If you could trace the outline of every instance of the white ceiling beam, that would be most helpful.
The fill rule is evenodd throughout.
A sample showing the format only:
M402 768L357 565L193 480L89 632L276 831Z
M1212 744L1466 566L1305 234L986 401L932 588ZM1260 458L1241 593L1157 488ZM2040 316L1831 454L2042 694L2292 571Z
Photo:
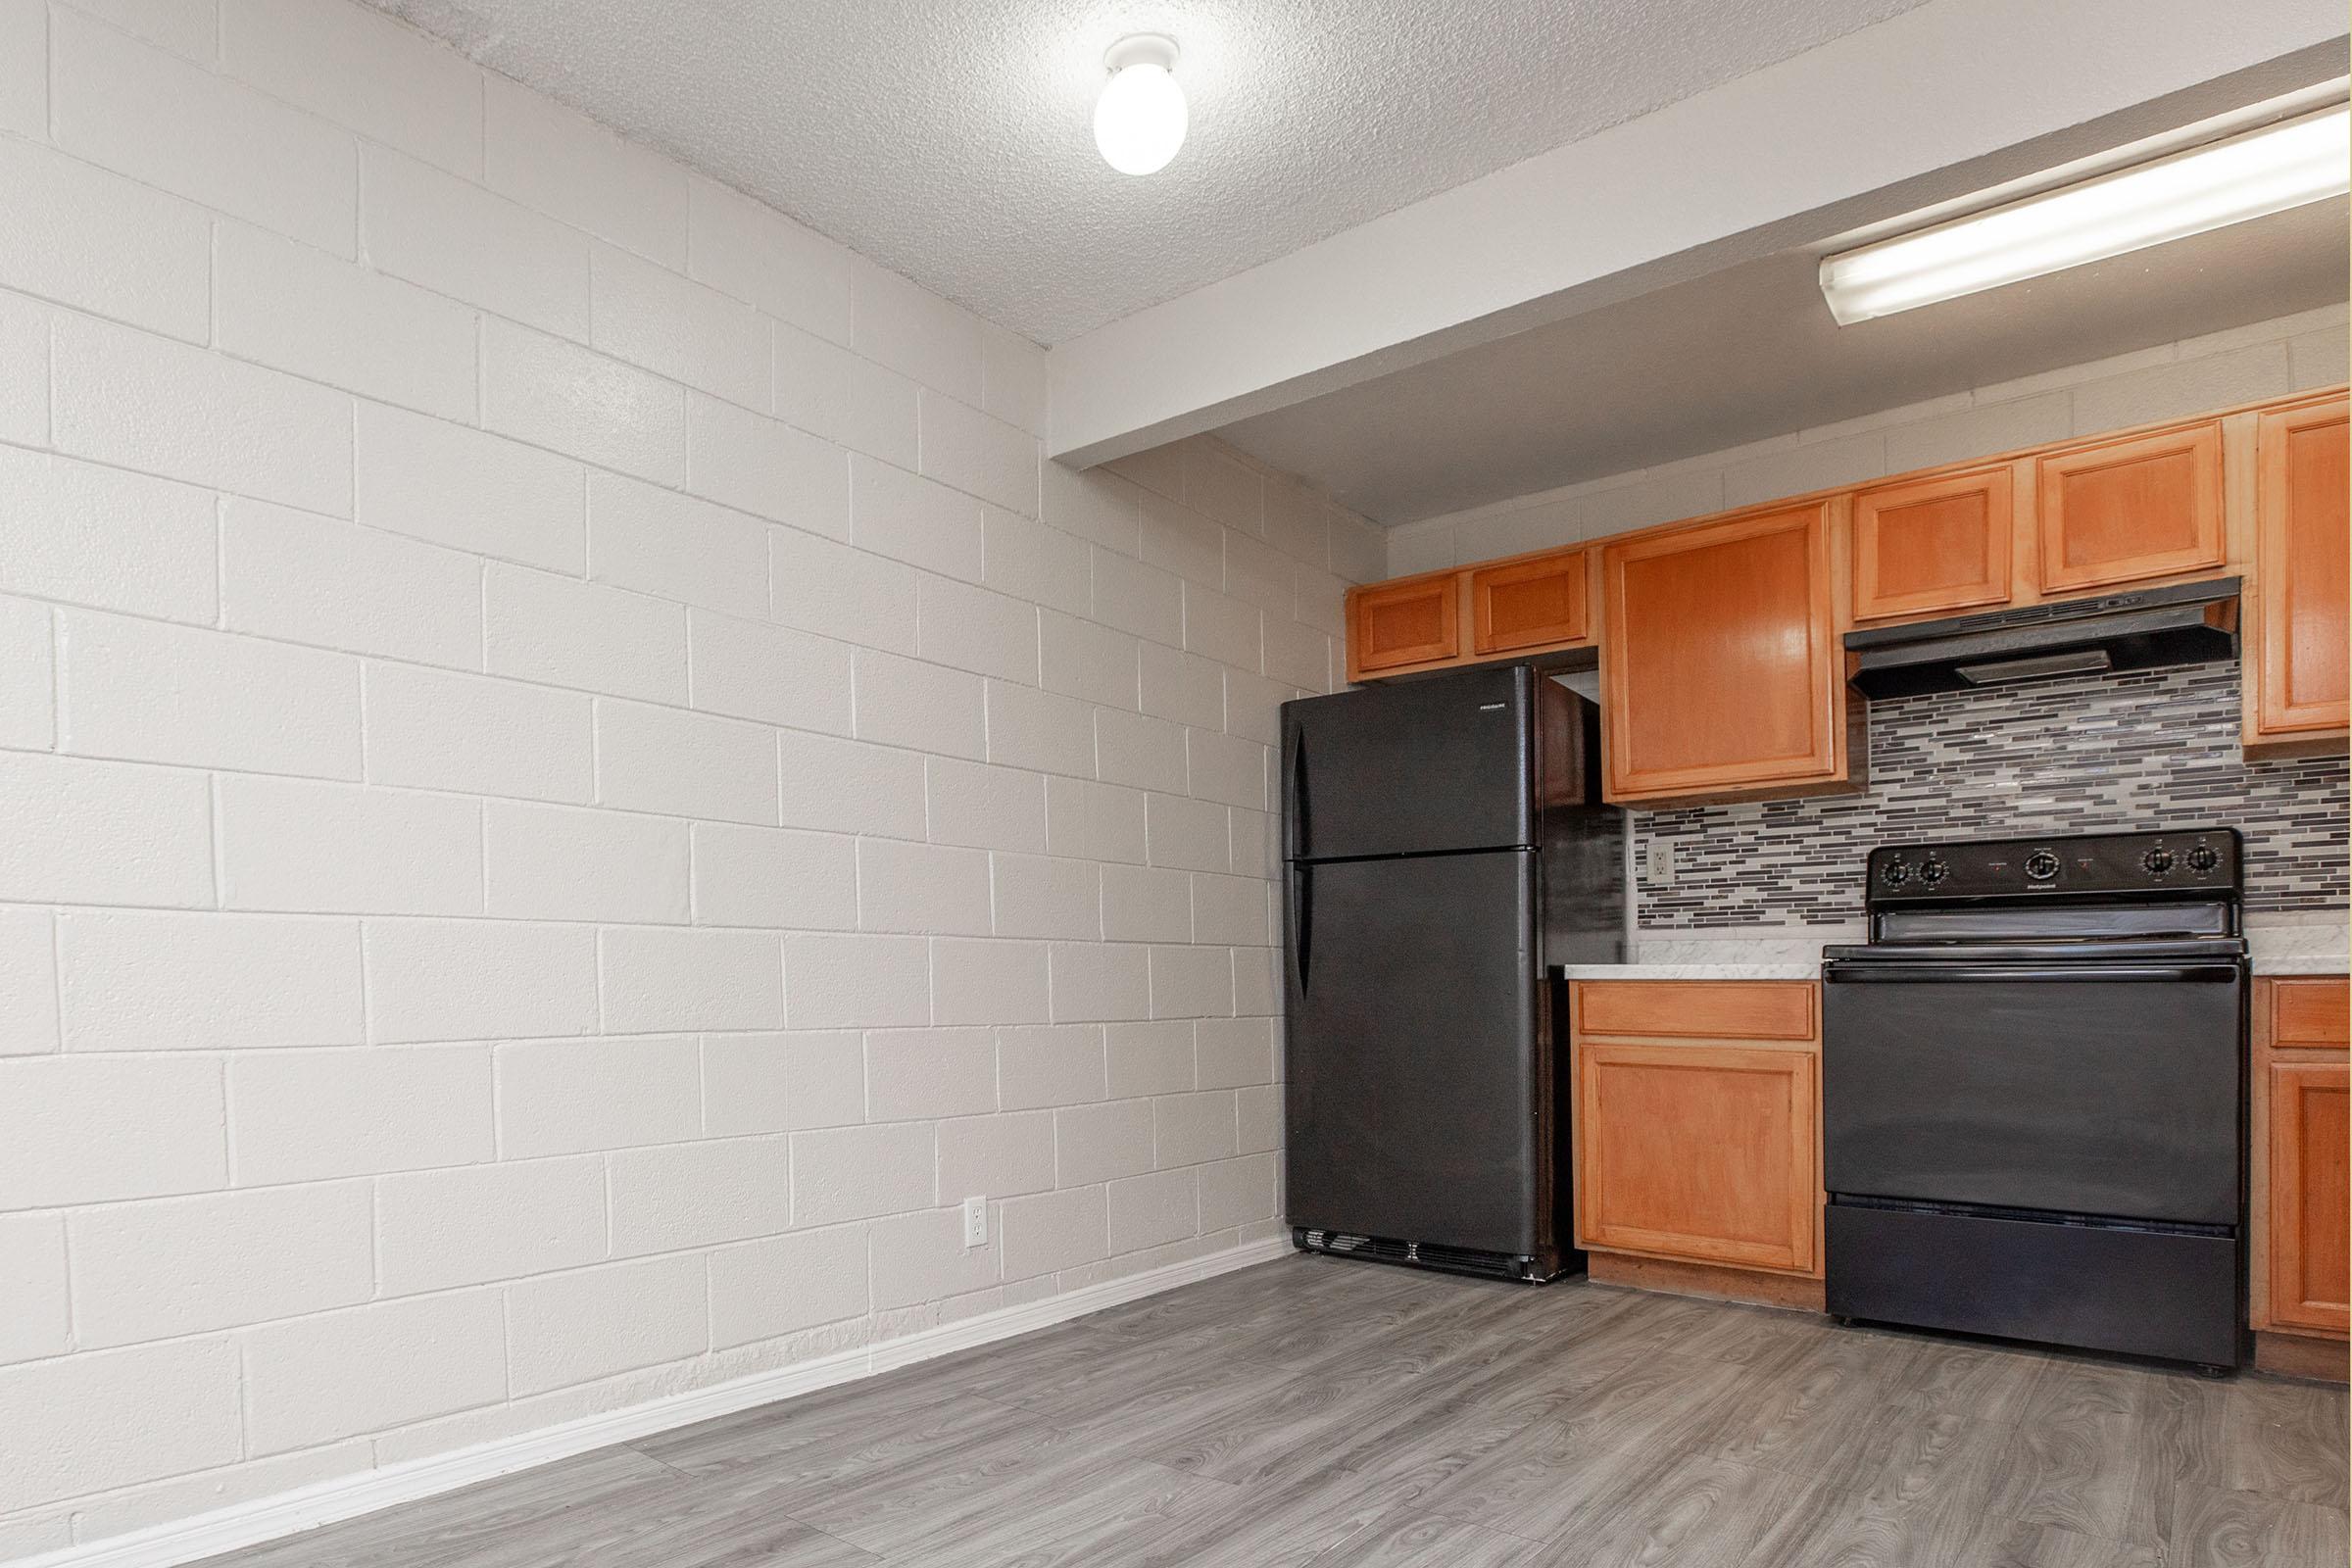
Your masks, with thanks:
M1051 454L1076 467L1100 463L1760 255L1797 245L2342 74L2342 0L1932 0L1929 4L1602 132L1519 163L1058 345L1049 355Z

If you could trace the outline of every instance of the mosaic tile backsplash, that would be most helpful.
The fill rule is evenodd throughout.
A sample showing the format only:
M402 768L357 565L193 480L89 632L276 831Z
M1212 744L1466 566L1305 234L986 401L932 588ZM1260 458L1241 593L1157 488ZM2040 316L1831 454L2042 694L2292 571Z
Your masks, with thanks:
M2247 836L2247 907L2267 911L2341 908L2347 896L2347 761L2343 757L2249 762L2239 759L2239 673L2233 662L2118 675L2078 677L1996 692L1954 693L1877 702L1870 710L1871 787L1866 795L1638 812L1640 922L1644 929L1665 930L1860 920L1864 859L1871 847L1896 841L2217 826L2238 826ZM1660 887L1652 874L1652 850L1673 845L1674 885Z

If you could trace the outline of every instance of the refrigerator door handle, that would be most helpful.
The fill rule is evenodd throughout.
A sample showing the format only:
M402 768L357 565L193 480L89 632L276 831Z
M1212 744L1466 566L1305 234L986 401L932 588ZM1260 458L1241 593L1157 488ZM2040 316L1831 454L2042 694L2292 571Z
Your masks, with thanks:
M1303 730L1296 725L1286 726L1285 741L1286 755L1284 763L1286 780L1284 825L1286 858L1295 858L1304 854L1306 849L1306 816L1308 789Z
M1303 996L1307 992L1311 967L1312 922L1312 895L1311 864L1293 860L1289 865L1291 918L1291 952L1298 993Z

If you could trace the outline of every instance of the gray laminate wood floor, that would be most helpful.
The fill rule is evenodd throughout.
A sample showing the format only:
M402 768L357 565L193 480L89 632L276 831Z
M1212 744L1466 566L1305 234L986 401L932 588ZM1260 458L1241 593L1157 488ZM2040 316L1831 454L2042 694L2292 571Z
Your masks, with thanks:
M1458 1568L2114 1568L2134 1564L2342 1568L2347 1556L2347 1401L2343 1390L2253 1377L2219 1383L2166 1370L1831 1324L1807 1316L1568 1284L1538 1290L1300 1256L1263 1265L888 1377L712 1421L214 1560L216 1568L966 1568L1454 1565Z

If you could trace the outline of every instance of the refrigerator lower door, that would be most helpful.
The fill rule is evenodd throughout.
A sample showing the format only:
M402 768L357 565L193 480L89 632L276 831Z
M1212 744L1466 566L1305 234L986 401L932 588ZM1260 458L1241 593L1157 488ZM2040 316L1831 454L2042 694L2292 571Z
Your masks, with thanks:
M1547 1256L1558 1245L1551 1213L1553 1108L1535 942L1539 861L1531 851L1503 851L1377 860L1291 864L1287 944L1288 1208L1292 1225L1526 1256Z

